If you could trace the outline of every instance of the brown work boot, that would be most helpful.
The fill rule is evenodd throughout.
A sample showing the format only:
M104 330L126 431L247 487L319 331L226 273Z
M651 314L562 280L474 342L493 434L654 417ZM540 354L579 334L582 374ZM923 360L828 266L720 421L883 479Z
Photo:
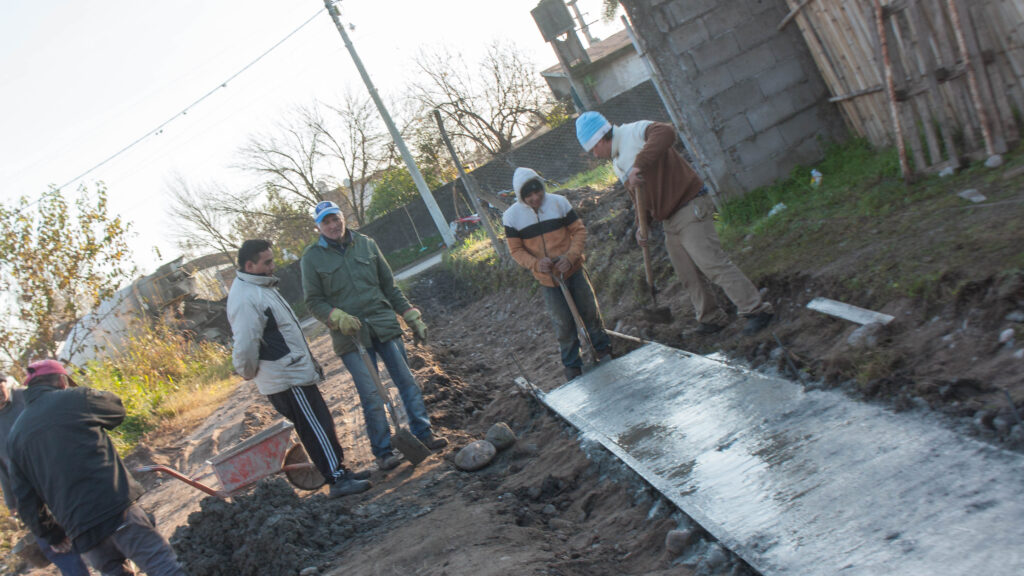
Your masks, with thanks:
M385 454L376 458L377 466L379 470L384 471L392 470L393 469L400 465L402 458L393 451L391 453Z
M747 324L743 330L743 334L748 335L752 335L764 329L770 323L773 318L773 314L770 312L762 312L747 316Z
M582 367L578 366L567 366L563 368L565 377L567 382L571 381L582 374Z
M429 432L424 436L418 439L429 449L433 451L445 448L448 444L448 440L443 437L435 436L433 432Z

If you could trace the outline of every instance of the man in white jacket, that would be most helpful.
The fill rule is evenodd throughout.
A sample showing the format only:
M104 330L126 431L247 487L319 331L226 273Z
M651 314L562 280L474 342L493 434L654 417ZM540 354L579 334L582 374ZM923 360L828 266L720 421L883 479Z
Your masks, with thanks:
M246 240L239 250L238 261L239 268L228 297L227 312L234 339L233 362L236 372L246 380L255 382L260 392L265 395L277 411L294 424L297 433L307 453L330 486L328 497L333 498L362 492L370 488L369 471L353 472L343 464L343 451L337 438L335 425L318 387L323 378L322 370L309 349L298 321L291 308L277 290L278 279L273 276L274 268L273 252L270 242L265 240Z

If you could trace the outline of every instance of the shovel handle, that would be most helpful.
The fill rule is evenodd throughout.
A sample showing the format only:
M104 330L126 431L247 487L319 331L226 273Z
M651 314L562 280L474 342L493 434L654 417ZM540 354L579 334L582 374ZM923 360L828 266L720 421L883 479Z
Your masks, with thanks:
M654 281L653 270L649 248L646 244L648 239L648 232L646 208L644 201L644 189L642 185L638 185L635 190L637 218L640 237L645 241L645 245L641 246L643 257L646 281L650 289L653 301L654 300L656 291Z
M581 315L567 286L561 277L552 274L552 277L559 286L565 299L577 328L578 336L582 344L584 344L586 351L590 353L592 357L592 361L596 363L597 359L597 354L587 331Z
M360 355L375 385L388 414L394 424L396 431L401 428L400 423L394 411L394 407L391 402L390 397L380 378L377 368L371 359L366 349L359 338L358 334L354 339Z

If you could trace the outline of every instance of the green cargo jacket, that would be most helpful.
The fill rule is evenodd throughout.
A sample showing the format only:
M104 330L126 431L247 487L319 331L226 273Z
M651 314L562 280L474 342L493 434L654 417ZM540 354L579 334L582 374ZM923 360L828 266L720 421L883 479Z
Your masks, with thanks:
M358 318L365 325L360 334L363 344L369 347L371 335L383 342L402 336L402 328L396 316L413 307L395 283L391 269L374 240L350 229L346 234L348 243L344 254L329 246L323 237L305 249L301 261L302 282L307 309L319 320L326 324L332 309L337 308ZM333 349L338 356L357 350L353 338L331 329Z

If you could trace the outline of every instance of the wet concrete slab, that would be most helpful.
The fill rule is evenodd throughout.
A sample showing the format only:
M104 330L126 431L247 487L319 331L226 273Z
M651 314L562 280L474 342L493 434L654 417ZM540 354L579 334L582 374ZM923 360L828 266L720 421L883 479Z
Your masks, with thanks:
M960 436L926 415L891 412L883 408L855 401L836 391L806 391L801 385L650 343L545 395L544 401L584 433L612 451L709 532L764 575L1021 575L1024 569L1024 457Z

